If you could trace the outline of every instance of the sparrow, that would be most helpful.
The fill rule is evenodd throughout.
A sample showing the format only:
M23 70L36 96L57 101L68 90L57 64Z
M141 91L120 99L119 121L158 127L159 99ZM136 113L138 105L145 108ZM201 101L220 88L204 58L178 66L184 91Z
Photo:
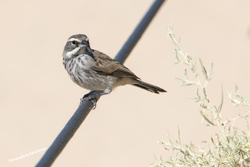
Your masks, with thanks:
M91 49L89 39L85 34L77 34L68 38L67 42L64 48L63 55L63 64L71 79L74 82L81 87L92 91L84 96L81 101L90 100L94 103L94 108L96 105L96 98L102 95L110 94L114 88L128 84L144 89L153 93L159 94L161 92L166 92L165 90L157 86L144 82L138 77L130 70L126 67L117 61L113 59L107 55L97 50Z

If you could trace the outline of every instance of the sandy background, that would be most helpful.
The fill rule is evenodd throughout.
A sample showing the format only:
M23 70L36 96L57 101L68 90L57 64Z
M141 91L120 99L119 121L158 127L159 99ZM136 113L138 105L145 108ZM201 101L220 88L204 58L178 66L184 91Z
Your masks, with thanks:
M92 111L67 146L52 166L56 167L79 166L94 167L101 166L118 167L131 167L146 166L155 161L154 156L162 155L163 159L170 155L156 141L166 138L166 131L168 129L172 138L177 138L177 126L181 128L182 143L192 142L199 144L204 140L208 140L212 134L213 129L204 127L200 122L201 117L198 111L198 104L185 98L195 96L195 87L179 87L180 83L175 77L182 77L184 66L174 66L174 48L168 36L167 26L174 20L174 33L181 38L181 45L184 52L202 59L205 66L209 68L211 63L214 63L214 74L208 89L208 94L215 105L219 105L220 95L220 83L222 83L225 91L225 103L223 111L229 118L236 114L237 109L232 107L226 97L226 90L233 92L235 82L239 87L243 96L250 98L249 76L250 46L250 1L244 0L219 0L202 1L198 0L168 0L161 9L125 63L134 73L144 80L166 89L169 93L157 95L131 86L119 87L109 95L101 98L96 110ZM81 97L88 92L74 84L68 76L62 64L62 51L68 37L77 33L83 33L88 35L92 47L114 57L145 13L153 1L149 0L117 0L95 1L88 0L56 1L45 0L41 1L23 0L25 1L2 0L0 7L1 30L0 35L1 57L0 102L1 106L0 117L0 166L12 167L33 166L37 163L44 153L43 151L17 161L9 162L9 159L15 158L43 148L48 148L77 108Z

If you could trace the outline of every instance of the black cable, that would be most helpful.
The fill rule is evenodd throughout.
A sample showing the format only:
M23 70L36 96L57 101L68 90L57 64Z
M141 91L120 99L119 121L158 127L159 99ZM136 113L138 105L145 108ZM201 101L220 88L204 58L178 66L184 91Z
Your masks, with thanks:
M90 101L83 101L79 106L74 114L70 119L62 130L49 148L45 153L36 166L37 167L48 167L52 165L55 160L59 155L80 126L87 116L93 107L93 103ZM159 9L162 5L165 0L155 0L151 7L150 8L140 22L123 46L116 56L115 59L116 60L123 64L126 59L134 47L137 43L144 32ZM100 97L96 100L98 101Z

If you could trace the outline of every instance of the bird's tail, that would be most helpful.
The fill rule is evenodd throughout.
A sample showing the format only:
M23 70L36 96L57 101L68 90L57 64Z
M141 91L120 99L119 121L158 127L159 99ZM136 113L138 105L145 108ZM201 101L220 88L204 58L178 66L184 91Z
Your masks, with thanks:
M138 80L137 79L138 83L134 84L133 85L141 88L154 93L159 94L161 92L167 92L167 91L161 88L145 82Z

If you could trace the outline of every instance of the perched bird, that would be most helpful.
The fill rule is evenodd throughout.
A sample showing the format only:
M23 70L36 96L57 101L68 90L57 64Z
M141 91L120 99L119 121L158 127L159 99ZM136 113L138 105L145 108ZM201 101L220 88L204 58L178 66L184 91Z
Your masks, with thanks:
M166 92L164 89L142 81L131 71L126 67L110 57L103 53L93 49L91 49L88 37L82 34L78 34L72 36L68 39L63 52L63 64L69 75L72 80L78 85L83 88L93 91L83 97L82 100L91 100L96 106L94 99L101 95L109 94L115 88L123 85L130 84L141 88L146 90L157 94L161 92Z

